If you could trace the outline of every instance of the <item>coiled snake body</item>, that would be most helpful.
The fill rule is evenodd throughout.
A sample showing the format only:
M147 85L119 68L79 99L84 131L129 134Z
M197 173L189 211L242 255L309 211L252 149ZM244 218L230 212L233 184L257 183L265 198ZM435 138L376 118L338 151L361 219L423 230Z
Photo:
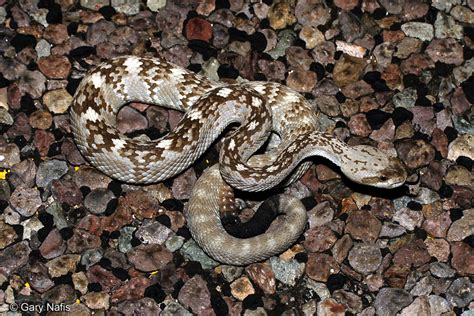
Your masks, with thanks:
M350 147L329 134L316 131L317 119L315 112L302 96L285 86L268 82L253 82L234 84L215 82L161 59L125 56L103 63L83 78L76 92L70 112L72 130L79 149L94 166L109 176L130 183L155 183L174 176L187 168L216 140L229 125L239 123L239 128L224 140L218 165L209 168L197 182L188 204L186 215L189 229L193 237L204 250L218 261L229 264L240 265L262 260L285 249L295 241L304 229L306 221L305 209L298 200L287 195L279 196L279 208L285 215L279 217L265 234L246 239L230 237L222 227L219 216L219 209L233 202L233 188L248 191L259 191L295 181L309 168L310 162L303 160L312 156L322 156L335 163L348 178L358 183L385 188L397 187L405 182L406 171L398 160L373 147L362 145ZM116 127L116 114L123 105L132 101L148 103L183 111L185 115L175 130L158 140L133 139L121 134ZM253 155L267 140L271 132L277 134L280 140L261 155Z

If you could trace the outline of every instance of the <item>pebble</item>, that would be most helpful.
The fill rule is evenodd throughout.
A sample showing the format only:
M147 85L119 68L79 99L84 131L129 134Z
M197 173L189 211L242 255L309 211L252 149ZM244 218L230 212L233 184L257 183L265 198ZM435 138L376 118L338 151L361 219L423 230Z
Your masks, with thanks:
M472 247L463 242L452 242L451 245L452 258L451 262L453 267L462 275L467 274L472 274L474 270L473 260L474 256L474 251Z
M68 169L67 163L63 161L54 159L43 162L39 165L36 177L36 185L41 188L47 188L51 186L52 181L60 178L67 173Z
M93 249L99 247L101 243L100 237L87 232L80 229L75 229L71 238L67 242L67 247L70 253L82 253L89 249Z
M21 73L19 84L19 88L22 95L28 93L34 98L40 98L46 88L45 84L46 80L45 76L40 72L35 70L36 71L28 71L28 70Z
M9 225L2 221L0 221L0 250L4 249L5 248L14 242L17 237L17 235L15 231L12 226Z
M314 27L310 26L303 26L299 33L299 37L306 43L306 48L308 49L312 49L323 43L325 40L323 33L318 29Z
M368 243L373 243L379 236L382 225L380 221L373 215L369 212L361 210L355 210L350 213L345 228L345 233L350 234L352 238Z
M88 269L92 266L99 262L103 257L103 250L101 249L89 249L83 252L81 259L81 264L85 266Z
M96 10L97 11L101 8L105 6L109 5L109 0L80 0L80 5L85 8L92 10Z
M311 252L323 252L331 248L337 240L336 236L329 227L325 226L320 226L307 230L304 234L305 238L304 245L305 249Z
M345 306L342 304L337 302L335 299L331 298L327 298L323 300L319 302L318 302L316 315L326 315L341 316L346 315L345 310Z
M292 286L296 284L297 280L304 274L305 264L300 263L294 259L288 260L283 260L277 257L272 257L269 259L271 267L276 279L281 282L288 285Z
M57 257L61 255L65 252L66 248L66 244L63 239L58 229L52 229L49 233L39 248L39 250L42 256L47 259L51 259Z
M99 188L91 191L86 196L84 200L84 206L87 210L93 214L101 214L105 212L110 201L114 198L114 194L110 191L106 189Z
M36 188L32 188L18 187L12 193L10 199L10 204L13 209L21 215L26 217L30 217L34 215L39 207L41 206L42 202L40 196L40 192Z
M80 260L80 255L68 254L52 259L45 264L48 268L48 272L50 276L54 278L59 277L65 275L70 272L75 272L76 267Z
M255 263L245 268L246 273L248 274L250 278L264 293L269 294L274 294L276 290L276 280L275 275L273 271L269 265L264 263Z
M82 294L88 293L87 292L87 288L88 282L86 274L82 271L74 273L71 276L74 285L74 289L78 291Z
M434 34L434 30L432 25L427 23L419 22L406 22L408 23L404 23L401 27L401 29L406 35L407 36L417 38L423 41L431 41L433 38Z
M453 222L449 229L447 236L448 241L461 241L469 236L474 235L474 225L472 225L474 218L474 209L463 210L463 216L459 219Z
M182 305L177 302L173 300L165 300L163 303L165 306L163 310L159 315L168 316L178 315L187 316L192 316L193 314L186 310Z
M136 0L111 0L111 6L118 12L122 13L126 15L135 15L139 13L140 9L140 1Z
M377 295L374 302L374 306L378 315L394 315L412 302L412 296L406 291L402 289L394 288L382 288Z
M308 258L306 269L306 273L312 280L323 282L327 282L329 276L333 274L337 274L340 270L339 265L334 258L326 254L320 253L309 253Z
M335 64L333 72L333 79L337 86L341 87L353 82L357 81L361 76L364 68L365 68L366 64L365 60L360 58L353 57L348 55L343 55Z
M458 137L448 145L448 154L447 158L450 160L455 161L461 156L469 157L470 159L474 160L474 135L465 134Z
M0 273L7 277L12 273L16 272L16 271L27 263L31 250L28 244L28 241L23 241L14 244L0 251Z
M404 266L408 266L419 267L426 263L430 261L431 257L428 252L425 245L422 240L416 239L408 242L399 249L395 254L393 258L393 261L398 264Z
M231 294L237 299L241 301L242 301L247 297L255 293L255 290L252 285L248 277L244 276L237 279L230 284Z
M393 216L393 220L397 222L403 227L409 230L409 231L413 231L416 227L420 227L423 221L423 215L422 213L418 211L414 211L404 207L396 210L394 215Z
M317 80L317 76L315 72L304 70L293 70L289 72L287 79L287 85L291 88L299 92L311 92L316 84Z
M230 265L221 265L215 268L217 269L221 269L222 274L225 279L229 282L231 282L235 280L242 275L243 269L243 267L234 266Z
M162 246L157 244L149 244L147 245L143 244L129 250L127 253L127 256L129 260L137 269L142 271L149 272L161 269L163 267L172 260L172 254L169 250Z
M178 299L181 304L186 308L190 308L194 313L198 314L202 313L206 310L211 308L211 296L206 283L200 275L196 275L187 281L183 286L179 292Z
M167 0L147 0L146 4L149 9L154 12L159 12L160 10L161 9L166 6L166 4Z
M174 197L179 200L189 199L191 193L197 178L195 171L191 167L184 172L177 176L174 181L171 189Z
M381 252L379 248L376 244L370 244L356 243L350 251L348 258L350 264L358 273L368 274L377 270L380 265L382 261L382 256Z
M143 225L138 228L135 234L135 236L145 243L152 244L164 244L166 240L175 233L170 229L164 225L156 221L144 220Z
M432 60L436 62L442 62L448 64L460 65L464 62L463 55L463 48L455 39L451 38L444 38L440 39L434 39L428 46L425 51Z
M442 314L450 311L452 307L451 306L446 299L437 295L429 295L428 298L430 306L430 311L431 315L433 315Z
M402 309L399 315L401 316L418 315L429 315L431 312L430 304L428 299L425 295L420 297L416 297L414 301L408 306Z
M289 4L285 2L276 3L272 5L268 13L268 19L272 28L276 30L283 29L290 25L294 24L296 22L296 18L292 11L292 10Z
M213 31L212 26L209 22L204 19L198 17L194 17L187 21L185 28L185 35L188 40L199 40L203 41L208 42L210 41L213 35Z
M460 308L465 307L474 300L474 284L470 281L468 277L463 277L453 281L446 294L446 297L449 303Z
M436 20L434 24L435 36L437 38L454 38L460 40L463 36L463 30L462 26L456 23L452 16L444 14L443 12L438 12Z
M43 102L46 106L52 113L59 114L66 113L73 99L71 95L64 89L58 89L54 90L50 90L43 95Z
M464 6L459 5L455 5L450 12L450 15L454 17L457 20L463 23L469 24L473 24L474 22L474 12L470 9Z
M82 295L82 299L85 305L89 308L93 310L105 310L109 309L110 305L110 296L108 293L104 292L90 292L83 296Z
M38 59L38 66L40 70L43 74L49 78L54 79L65 79L69 74L71 70L71 64L66 56L62 56L50 55L52 56L43 57Z
M15 144L6 144L4 145L0 145L0 168L10 168L17 164L19 164L21 160L20 157L20 151L17 145Z
M209 269L217 266L219 263L215 261L211 258L198 246L194 240L188 240L180 249L181 254L186 258L191 261L196 261L200 263L203 269Z
M330 18L330 9L321 4L320 2L312 0L303 0L297 2L295 9L295 14L298 21L301 25L306 26L311 26L315 27L326 24Z

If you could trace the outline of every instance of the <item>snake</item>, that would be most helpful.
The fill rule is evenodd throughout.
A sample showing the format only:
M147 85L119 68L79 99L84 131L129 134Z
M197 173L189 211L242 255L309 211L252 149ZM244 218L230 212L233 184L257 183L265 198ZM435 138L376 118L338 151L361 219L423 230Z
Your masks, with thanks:
M185 214L189 231L200 247L213 258L224 264L244 265L263 260L288 248L302 233L306 224L306 211L300 200L286 194L279 194L276 202L280 214L265 233L249 238L239 238L229 235L223 227L220 218L221 210L235 208L234 190L260 192L279 186L283 187L298 180L311 166L310 158L314 156L324 157L336 165L349 180L368 186L389 189L403 185L407 176L406 169L400 160L375 147L366 145L349 146L329 133L318 131L318 113L301 94L280 83L261 81L231 82L215 81L158 57L121 56L101 63L83 77L74 95L70 110L71 130L80 152L92 165L110 177L130 184L148 184L160 182L175 176L187 169L220 137L225 134L219 154L219 163L207 169L197 181L189 198ZM159 139L133 138L121 133L117 128L117 112L129 102L146 103L184 112L183 117L174 130ZM256 153L268 140L272 140L263 153Z

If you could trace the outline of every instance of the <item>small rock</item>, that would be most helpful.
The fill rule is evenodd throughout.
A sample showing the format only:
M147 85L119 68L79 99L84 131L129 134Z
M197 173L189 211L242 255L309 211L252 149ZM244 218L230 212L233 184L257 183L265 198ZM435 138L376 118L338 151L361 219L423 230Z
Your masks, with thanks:
M268 17L271 27L276 30L283 29L290 25L294 24L296 22L296 18L292 11L292 9L288 3L284 2L273 4L268 13Z
M299 92L311 92L315 85L316 85L317 77L316 73L312 71L297 69L298 70L293 70L289 72L287 79L287 85L291 88Z
M114 198L114 193L106 189L99 188L91 191L87 195L84 200L84 207L88 210L93 214L101 214L105 212L110 201Z
M446 294L447 301L453 305L459 308L465 307L474 300L474 284L470 281L468 277L463 277L453 281Z
M305 237L304 246L308 251L313 252L323 252L331 248L337 240L336 236L329 227L325 226L319 226L308 230L304 233Z
M80 0L80 5L83 7L88 9L97 11L104 6L106 6L110 4L110 1L108 0Z
M298 262L294 259L288 260L290 261L283 260L277 257L270 257L270 264L275 275L276 279L285 284L292 286L294 286L299 278L303 275L305 265Z
M195 314L200 314L205 310L211 307L211 295L207 287L207 284L204 280L200 275L196 275L188 280L181 288L178 295L178 299L181 304L186 308L190 308Z
M304 26L300 31L299 36L306 44L306 48L308 49L312 49L321 44L325 41L325 39L323 33L316 28L311 26Z
M438 260L442 262L447 262L450 252L450 248L449 244L446 240L442 239L426 239L425 242L427 249L428 253L432 256L436 258Z
M248 277L244 276L243 276L231 283L230 286L232 295L239 300L242 301L248 296L255 293L255 291Z
M10 198L10 204L15 211L26 217L31 217L41 205L42 203L40 196L40 192L35 188L31 188L17 187L13 192Z
M201 40L206 42L210 41L213 35L213 31L212 26L209 22L199 17L194 17L189 20L186 24L185 29L185 35L188 40Z
M315 281L326 282L331 274L337 274L340 270L339 265L334 258L326 254L318 253L311 253L308 255L308 259L306 268L306 272L309 277Z
M131 249L127 252L127 256L129 260L137 269L142 271L149 272L155 271L160 269L170 262L171 262L173 256L171 252L163 246L156 244L142 244L138 246Z
M50 112L41 110L37 110L30 115L29 120L30 125L34 128L39 129L45 130L50 128L52 124L53 120L52 116Z
M446 234L448 229L451 224L451 220L450 217L449 212L443 212L439 214L438 215L427 218L424 222L422 226L422 227L430 236L442 238L446 237Z
M382 288L377 295L374 304L378 315L394 315L412 302L412 296L406 291L402 289L394 288Z
M41 72L49 78L54 79L66 79L69 74L71 70L71 64L67 57L63 56L51 55L52 56L43 57L38 59L38 66Z
M448 151L448 159L454 161L461 156L469 157L470 159L474 160L474 135L465 134L458 137L453 141L449 144Z
M100 237L92 234L86 231L79 229L75 229L73 235L67 242L67 248L69 252L74 253L82 253L87 250L96 248L100 247L101 243Z
M414 140L408 139L402 141L396 145L399 156L401 158L408 168L413 169L428 165L433 159L434 161L435 151L432 145L427 142L423 140Z
M367 243L373 243L379 236L382 225L380 221L374 216L369 212L362 210L355 210L350 213L347 222L345 229L345 233L349 234L355 239L361 240Z
M463 51L462 47L455 39L451 38L446 38L442 39L434 39L428 46L425 51L429 55L433 61L438 62L442 62L448 64L460 65L464 62L463 55Z
M452 242L452 258L451 262L453 267L456 271L462 275L469 274L474 274L474 249L470 246L463 242Z
M345 306L342 304L337 302L335 299L331 298L327 298L323 300L319 302L318 302L316 315L327 315L338 316L342 316L346 315L345 310Z
M418 239L409 242L400 248L395 254L392 260L399 265L411 267L412 266L419 267L426 263L430 261L431 257L428 252L425 245L422 240Z
M180 200L189 199L192 190L197 179L195 172L193 168L189 168L184 172L179 175L173 182L172 189L173 195L175 198Z
M434 30L432 25L427 23L417 22L407 22L401 26L401 29L407 36L417 38L423 41L431 41L433 38L433 34Z
M436 20L434 24L435 32L435 38L447 38L451 37L460 40L463 36L463 30L462 26L456 23L452 16L444 14L443 12L438 12Z
M303 0L297 2L295 9L295 14L297 18L299 23L304 26L311 26L315 27L326 24L330 20L331 16L330 14L331 10L327 7L317 1L309 0Z
M136 0L111 0L111 6L118 12L122 13L126 15L135 15L139 13L140 9L140 1Z
M17 237L17 235L15 231L12 226L9 225L2 221L0 221L0 250L3 249L13 243Z
M0 251L0 273L8 277L12 273L16 271L27 263L31 250L28 244L28 241L23 241L12 245Z
M370 244L356 243L349 253L348 259L351 266L359 273L368 274L377 270L380 265L382 261L382 255L378 245L374 244Z
M39 250L42 256L47 259L51 259L59 256L63 254L66 249L66 245L58 229L54 228L56 229L51 230L39 248Z
M337 86L341 87L353 82L359 80L366 65L365 59L358 58L351 56L347 55L343 55L335 64L333 72L334 83L335 82Z
M17 145L15 144L7 144L3 145L0 145L0 168L10 168L15 165L19 163L20 163L21 159L20 158L20 151Z
M46 265L48 268L49 275L54 278L59 277L65 275L70 272L74 272L78 263L80 259L80 255L67 254L53 259L47 262Z
M40 98L46 89L46 78L41 72L36 70L34 71L28 71L28 70L21 73L21 77L19 83L19 89L22 94L28 93L34 98Z
M47 188L51 186L52 181L60 178L68 172L68 167L66 161L56 160L54 159L43 162L39 165L36 177L36 185L41 188Z
M87 307L93 310L108 310L110 306L110 296L108 293L104 292L90 292L83 296L82 295L82 299Z
M87 277L85 273L82 271L75 273L72 274L72 280L74 285L74 289L78 291L82 294L83 294L87 293L88 289L87 290L88 282Z
M451 225L447 234L447 239L450 241L461 241L469 236L474 235L474 209L470 209L468 210L464 210L462 218L458 219Z
M43 102L48 108L52 113L58 114L65 113L68 109L71 104L73 99L71 95L64 89L57 89L46 92L43 96Z
M400 316L421 315L430 315L431 310L429 301L427 297L426 296L416 297L415 299L411 304L401 310L400 315L399 313Z
M441 278L447 278L452 277L454 276L456 271L449 266L448 264L441 262L432 262L430 265L430 272L435 276Z
M262 263L256 263L249 266L245 269L246 272L255 284L267 294L274 294L276 290L276 284L275 275L273 271L269 265Z
M433 315L441 314L449 312L452 308L452 307L445 298L441 297L437 295L429 295L428 298L430 306L430 311L432 316Z
M140 226L135 234L136 237L141 239L144 243L155 244L164 244L167 239L175 233L170 229L164 225L160 223L155 221L145 220L142 226Z
M450 14L457 20L463 23L469 24L473 24L474 22L474 12L465 6L457 5L451 10Z

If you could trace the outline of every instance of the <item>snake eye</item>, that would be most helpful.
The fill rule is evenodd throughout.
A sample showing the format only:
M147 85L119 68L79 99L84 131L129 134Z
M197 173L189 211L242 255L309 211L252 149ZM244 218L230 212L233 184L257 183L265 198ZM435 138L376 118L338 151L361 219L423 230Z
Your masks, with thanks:
M381 176L378 178L382 181L386 181L389 179L385 176Z

